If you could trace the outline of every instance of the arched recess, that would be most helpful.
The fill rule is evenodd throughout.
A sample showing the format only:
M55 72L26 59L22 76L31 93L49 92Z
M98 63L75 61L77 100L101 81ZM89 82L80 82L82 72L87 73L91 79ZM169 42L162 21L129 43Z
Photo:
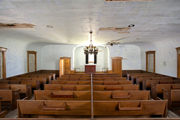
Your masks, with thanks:
M83 48L86 46L79 46L75 48L73 54L73 67L76 72L85 72L85 66L84 68L85 62L85 56ZM96 72L102 72L103 69L108 69L109 63L109 51L107 47L101 46L97 46L99 49L99 51L97 55L97 61L96 68ZM94 63L90 63L88 64L92 64Z

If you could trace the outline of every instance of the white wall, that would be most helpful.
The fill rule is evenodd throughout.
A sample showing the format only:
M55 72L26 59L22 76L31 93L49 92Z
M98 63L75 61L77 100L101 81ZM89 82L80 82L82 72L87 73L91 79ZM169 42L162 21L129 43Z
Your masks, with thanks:
M14 38L5 37L1 37L0 42L0 47L4 47L7 48L6 57L6 77L14 76L20 74L26 73L27 71L27 54L26 47L28 43L29 42L26 42L22 40L18 40Z
M100 46L98 46L99 50L103 52L99 52L97 55L97 58L96 71L102 71L102 68L107 68L108 66L108 52L107 48ZM85 66L85 56L83 48L86 46L80 46L76 48L74 52L74 68L80 68L80 71L85 71L84 64Z
M176 48L179 47L180 47L180 41L172 39L166 39L168 40L159 41L152 43L147 43L137 44L141 49L141 56L142 66L142 70L146 70L146 56L145 52L148 51L156 51L155 55L156 57L156 73L164 74L167 75L175 77L177 77L177 53ZM166 62L166 65L163 65L163 62Z
M73 55L73 47L74 49L75 45L48 45L44 47L43 47L41 51L41 69L55 70L59 70L59 61L60 57L71 57L71 69L73 69L73 59L72 61Z
M121 57L123 58L122 63L122 70L138 70L136 69L140 70L141 68L141 51L139 47L135 45L127 45L124 44L120 45L116 45L108 47L110 51L110 57L109 66L110 64L109 68L111 71L111 57Z

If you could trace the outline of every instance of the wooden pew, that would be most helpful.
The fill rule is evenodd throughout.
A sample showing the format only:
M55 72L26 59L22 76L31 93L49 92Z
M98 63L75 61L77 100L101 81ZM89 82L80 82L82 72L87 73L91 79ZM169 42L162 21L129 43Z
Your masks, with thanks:
M56 118L56 116L45 116L44 119L42 115L41 118L7 118L3 120L92 120L91 118L79 118L81 119L77 118L65 118L67 119L63 118ZM93 120L113 120L111 119L116 120L179 120L179 118L94 118Z
M56 74L54 73L27 73L23 75L36 76L40 76L38 77L42 76L46 76L47 77L51 80L55 80L56 78ZM49 76L50 76L51 77L49 77Z
M5 116L7 113L6 109L5 111L0 112L0 118L5 118Z
M69 101L49 100L18 100L18 118L30 118L47 117L45 116L54 117L82 117L86 117L86 118L90 117L91 113L91 102L89 101ZM136 116L147 116L158 115L164 117L168 116L167 115L167 101L165 100L154 101L144 100L139 100L135 101L94 101L94 106L93 104L94 110L94 116L96 117L107 116L111 117Z
M34 93L34 99L37 100L90 100L91 98L91 92L89 91L67 91L51 90L35 90Z
M172 77L161 77L157 76L153 77L149 76L148 77L146 76L144 77L137 77L136 80L136 84L139 84L140 85L140 89L144 88L143 87L143 83L141 83L145 80L172 80Z
M153 77L149 76L148 77L146 76L144 77L140 77L136 78L136 84L141 84L143 80L173 80L173 78L171 77L161 77L157 76Z
M94 100L150 100L150 91L95 91L94 90L93 95Z
M10 106L12 110L16 109L17 105L17 100L20 99L20 89L16 89L18 90L0 90L0 96L2 97L1 102L2 106Z
M128 73L127 76L127 80L132 80L132 76L135 75L144 75L149 74L147 75L152 74L156 74L154 73L150 73L147 72L143 73Z
M69 91L88 91L92 88L91 87L90 85L66 85L52 84L45 84L44 86L44 90L54 90Z
M151 84L151 96L152 98L157 100L158 98L159 100L159 96L162 100L163 96L163 89L170 90L176 89L180 89L180 84Z
M96 85L117 85L128 84L132 84L132 81L93 81L93 84ZM54 80L50 83L55 84L76 84L78 85L89 84L90 86L91 82L89 81L67 81L63 80L65 81L59 80Z
M171 90L163 89L163 98L164 100L168 100L168 109L172 110L172 107L175 106L180 106L180 90Z
M42 117L44 116L40 116L37 118L6 118L2 120L92 120L91 118L57 118L57 116L46 116ZM144 117L140 118L104 118L100 117L102 118L98 117L100 118L93 118L93 120L174 120L179 120L179 118L153 118L155 117L149 118L142 118Z
M94 85L93 88L94 91L110 91L115 90L120 91L125 90L125 91L129 90L127 91L132 90L139 90L139 85Z
M162 117L166 117L167 115L167 100L157 100L159 101L151 100L137 100L135 101L95 101L94 104L94 116L101 116L105 117L112 116L124 116L128 117L133 116L149 116L158 115Z
M66 117L66 118L73 117L78 118L76 117L82 118L83 117L87 118L89 117L90 119L91 111L91 102L89 101L69 101L51 100L18 100L17 106L18 112L18 118L36 118L40 117L51 116L59 118Z
M93 77L93 80L103 80L101 81L106 80L126 80L126 78L124 77ZM90 82L91 78L75 77L71 77L65 78L67 77L63 77L61 78L57 78L57 80L89 80Z
M48 83L48 80L44 77L40 77L38 78L34 77L36 78L32 77L22 77L24 78L20 77L11 77L9 78L4 79L7 80L33 80L40 81L40 84L44 85L44 84Z
M132 116L133 117L144 116L148 116L148 117L156 115L157 116L166 117L167 115L167 100L157 100L159 101L151 100L137 100L135 101L94 101L93 108L94 106L94 115L95 117L99 116L108 117L108 116L113 117L117 117L121 116L124 117L128 117Z
M89 84L90 86L91 82L92 81L71 81L67 80L69 81L63 80L54 80L50 82L53 84L71 84L82 85L86 85L84 84L88 85Z
M75 78L77 77L67 78L63 77L65 78L57 78L57 80L68 80L72 81L83 80L89 80L90 82L91 78L78 78L80 77Z
M1 102L3 98L1 96L0 99L0 118L4 118L7 113L6 109L5 111L3 111L1 110L2 106L1 108Z
M89 96L91 95L90 91L68 91L50 90L35 90L34 93L34 99L37 100L90 100L91 97ZM150 100L150 91L95 91L94 90L93 95L94 100Z
M131 81L133 81L133 83L137 83L136 80L137 78L142 77L163 77L163 75L155 74L144 74L142 75L132 75L131 77Z
M124 77L93 77L93 80L126 80L126 78Z
M155 80L154 79L152 80L143 80L142 83L142 89L145 90L150 90L151 88L151 84L179 84L180 82L180 80L170 80L172 79L168 80L164 79L166 80L157 80L159 79Z
M32 85L32 89L36 89L36 90L40 89L40 81L34 80L0 80L0 84L31 84Z
M20 94L22 94L20 95L25 94L28 99L30 99L32 96L32 87L31 86L33 85L29 84L30 85L24 84L0 84L0 89L13 90L14 90L20 89Z

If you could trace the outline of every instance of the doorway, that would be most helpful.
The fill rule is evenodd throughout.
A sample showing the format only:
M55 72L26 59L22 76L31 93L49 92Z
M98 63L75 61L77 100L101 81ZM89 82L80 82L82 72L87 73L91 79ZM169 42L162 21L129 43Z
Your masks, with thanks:
M180 78L180 47L176 48L177 52L177 77Z
M31 72L33 72L37 70L36 65L36 53L38 52L34 51L27 51L27 63L28 73Z
M71 57L60 57L59 64L59 74L60 76L66 74L70 74L71 66Z
M150 72L155 73L155 51L147 51L146 54L146 71Z
M122 57L112 57L112 73L119 73L117 74L122 75Z

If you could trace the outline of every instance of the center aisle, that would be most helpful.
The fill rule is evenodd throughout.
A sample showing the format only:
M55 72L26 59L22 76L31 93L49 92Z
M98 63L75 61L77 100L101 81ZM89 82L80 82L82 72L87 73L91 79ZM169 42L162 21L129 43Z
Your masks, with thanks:
M94 118L93 110L94 112L93 107L93 83L92 72L91 75L91 118Z

